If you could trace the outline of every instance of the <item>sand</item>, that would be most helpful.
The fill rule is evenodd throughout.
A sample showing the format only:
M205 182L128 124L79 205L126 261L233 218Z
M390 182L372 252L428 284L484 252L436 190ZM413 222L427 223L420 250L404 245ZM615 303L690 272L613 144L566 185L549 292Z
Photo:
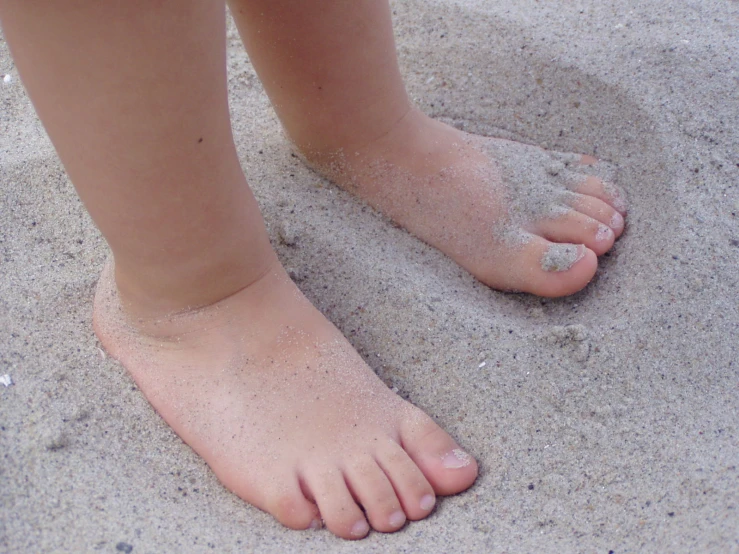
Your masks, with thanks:
M481 477L469 492L441 501L432 516L393 535L374 534L354 545L322 532L292 532L224 490L206 466L156 415L121 367L104 355L90 327L91 298L106 252L105 244L81 206L23 90L4 41L0 46L0 97L0 375L10 375L12 386L0 385L0 552L610 552L739 552L739 305L739 133L737 3L728 1L498 2L487 0L394 2L399 50L412 97L427 112L468 131L511 138L561 151L581 151L601 157L617 167L631 204L627 230L585 291L567 299L549 300L488 290L444 257L311 172L291 152L232 26L229 31L229 67L233 120L240 158L265 214L276 249L303 291L342 331L387 384L431 414L481 462Z

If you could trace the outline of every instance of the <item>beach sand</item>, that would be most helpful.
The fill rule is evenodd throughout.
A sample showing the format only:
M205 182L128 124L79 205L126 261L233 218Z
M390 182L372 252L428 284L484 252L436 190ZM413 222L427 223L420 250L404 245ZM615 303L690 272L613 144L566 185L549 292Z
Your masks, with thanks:
M489 290L446 258L307 169L291 152L232 25L228 32L229 81L234 129L242 165L261 205L277 252L302 290L338 326L386 384L428 412L480 461L481 477L468 492L441 500L432 516L395 534L373 533L360 543L346 543L327 532L291 532L225 490L206 466L158 417L121 367L104 354L91 329L91 302L96 279L108 252L77 197L28 100L4 41L0 42L0 96L0 376L9 374L14 384L0 387L0 551L5 552L640 552L739 552L739 43L736 39L739 3L730 1L498 2L487 0L393 2L400 57L412 97L427 112L468 131L511 138L559 150L591 153L615 165L631 200L627 230L583 293L554 301Z

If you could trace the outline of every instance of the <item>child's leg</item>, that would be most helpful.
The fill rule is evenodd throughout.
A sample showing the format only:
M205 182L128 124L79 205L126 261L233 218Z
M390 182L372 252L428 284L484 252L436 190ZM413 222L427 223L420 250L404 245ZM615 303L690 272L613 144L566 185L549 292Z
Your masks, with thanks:
M607 251L624 228L625 205L618 189L582 172L594 159L577 155L559 155L509 141L474 137L434 121L411 107L398 68L387 0L229 0L246 47L289 136L315 167L460 263L482 281L495 288L522 290L545 296L568 295L584 287L596 271L596 256Z
M342 537L359 538L369 530L360 503L373 527L387 532L400 528L406 519L422 519L432 510L435 494L451 494L469 487L476 475L476 464L424 414L387 389L336 330L309 303L287 277L272 251L255 201L242 174L232 140L226 94L224 4L208 0L36 2L6 0L0 4L0 17L24 82L81 197L112 248L115 263L104 270L94 305L95 330L108 351L123 363L159 413L192 448L203 456L226 486L292 528L308 528L320 515L331 530Z

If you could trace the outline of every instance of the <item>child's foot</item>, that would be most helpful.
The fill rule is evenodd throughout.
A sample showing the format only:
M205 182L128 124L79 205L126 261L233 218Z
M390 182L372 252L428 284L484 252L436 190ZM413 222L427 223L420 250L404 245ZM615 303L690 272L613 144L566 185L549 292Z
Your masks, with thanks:
M625 200L621 190L587 173L588 167L598 161L587 156L549 152L539 148L510 141L470 135L431 119L414 108L384 136L367 144L349 147L332 154L305 153L309 163L342 186L358 195L416 236L441 250L487 285L497 289L523 291L550 297L569 295L583 288L592 279L597 267L597 256L607 252L624 230Z
M333 533L348 539L362 538L372 528L385 532L397 531L406 521L424 518L433 510L436 495L454 494L468 488L477 476L477 463L425 414L386 388L339 332L303 296L276 262L268 273L252 285L212 305L186 313L144 321L128 318L123 312L110 266L104 270L95 298L94 329L107 350L127 368L152 405L185 442L204 458L225 486L250 503L274 515L282 524L295 529L318 528L322 520Z

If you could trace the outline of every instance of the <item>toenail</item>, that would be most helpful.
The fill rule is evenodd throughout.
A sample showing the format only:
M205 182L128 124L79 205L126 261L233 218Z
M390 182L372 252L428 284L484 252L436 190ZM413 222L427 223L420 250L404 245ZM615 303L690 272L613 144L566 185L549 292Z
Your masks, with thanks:
M627 202L622 191L618 188L611 184L607 182L603 182L603 190L610 198L609 202L613 208L620 212L626 212Z
M624 224L624 220L623 216L619 213L615 213L611 219L610 226L613 229L619 229L623 228Z
M323 526L322 521L319 519L313 519L309 527L310 530L318 530L322 528Z
M460 449L455 449L443 456L442 460L444 468L452 469L456 469L465 467L471 464L472 457L467 453Z
M426 511L430 511L434 507L435 503L435 496L428 494L423 496L420 502L420 506L422 510Z
M366 520L362 520L355 523L351 529L350 534L355 537L361 537L366 535L369 531L369 526Z
M402 526L406 521L406 517L404 512L399 510L390 515L389 520L390 526L394 528L398 528Z
M597 231L595 239L600 242L600 241L604 241L612 239L613 232L610 227L600 224Z
M544 271L551 272L558 272L567 271L585 256L585 248L580 245L561 243L550 244L547 250L541 261L541 267Z

